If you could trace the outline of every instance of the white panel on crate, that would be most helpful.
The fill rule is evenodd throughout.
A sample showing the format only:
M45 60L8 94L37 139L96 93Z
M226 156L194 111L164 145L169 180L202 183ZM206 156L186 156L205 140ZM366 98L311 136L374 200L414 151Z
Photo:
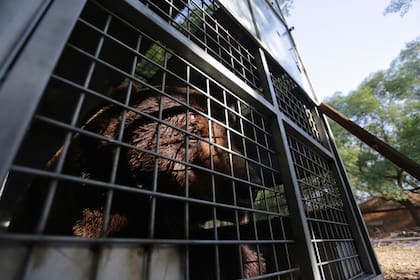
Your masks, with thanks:
M287 28L275 14L271 7L264 1L258 0L252 0L252 5L254 12L256 22L260 35L262 41L266 49L273 55L283 68L298 82L302 83L302 76L296 64L297 59L296 59L293 47L290 40Z
M265 1L257 0L251 0L252 5L258 30L260 34L260 38L264 46L277 61L299 85L309 93L312 93L307 79L303 72L303 70L294 47L291 40L290 35L285 25L278 17L269 5Z
M174 246L155 246L147 250L141 247L137 247L120 245L106 245L101 248L100 257L89 247L84 247L77 245L58 246L55 244L48 246L38 246L34 247L31 256L27 274L28 279L35 280L55 279L66 280L79 280L90 279L96 273L97 279L108 280L120 279L129 280L147 279L154 280L179 280L184 279L184 274L183 266L184 256L180 249ZM0 262L1 280L18 279L22 272L26 254L27 247L22 245L11 245L0 247ZM94 264L99 257L99 262L97 268Z
M98 279L108 280L117 279L143 279L142 274L144 273L145 259L145 254L143 248L133 247L118 247L114 245L110 245L103 248L100 259L98 269Z
M180 249L174 246L163 246L154 248L151 254L150 273L150 280L179 280L184 279L183 266L183 253L181 253Z
M98 268L98 279L109 280L119 279L130 280L146 279L155 280L179 280L184 279L182 267L182 256L177 248L173 246L155 246L147 250L143 248L135 247L125 247L110 245L104 248L103 248Z
M248 5L246 1L242 0L219 0L219 1L235 18L244 27L252 34L256 37L257 37L256 29L255 28L250 10Z
M74 246L68 245L68 247L62 247L55 245L45 246L34 247L28 274L29 279L34 280L57 279L63 280L72 279L76 280L79 279L89 279L92 272L93 251L89 247Z
M25 258L27 248L28 247L24 245L14 244L9 245L3 244L0 247L0 271L1 271L0 275L2 280L7 280L18 279L21 272L22 268Z

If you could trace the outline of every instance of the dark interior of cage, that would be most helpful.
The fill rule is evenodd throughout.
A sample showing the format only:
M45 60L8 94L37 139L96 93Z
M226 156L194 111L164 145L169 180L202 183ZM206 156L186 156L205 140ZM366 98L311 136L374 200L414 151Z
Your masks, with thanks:
M205 270L212 280L217 266L224 279L242 276L252 269L259 271L255 275L288 269L292 266L289 252L293 246L282 241L292 240L283 185L269 135L270 124L264 116L160 43L129 24L88 2L79 19L48 84L6 181L1 203L2 212L9 225L5 230L18 233L94 237L124 237L149 239L214 240L214 244L189 247L191 274L194 279ZM175 19L182 13L184 3L176 1L179 11L172 14ZM217 240L235 240L229 245L218 245ZM254 240L250 244L239 240ZM259 244L258 240L272 241Z
M240 28L238 22L226 12L216 1L212 0L184 1L180 0L172 1L158 1L142 0L142 2L186 36L238 76L249 85L260 92L262 91L261 84L255 61L255 53L256 47L247 31Z

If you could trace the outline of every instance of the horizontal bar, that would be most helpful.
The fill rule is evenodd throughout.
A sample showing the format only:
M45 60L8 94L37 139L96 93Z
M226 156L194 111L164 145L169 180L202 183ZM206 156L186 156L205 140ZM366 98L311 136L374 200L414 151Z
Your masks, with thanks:
M272 192L281 193L277 190L242 179L214 170L198 165L166 156L157 152L155 152L135 146L129 144L125 142L109 138L99 134L73 126L67 124L47 117L36 115L35 118L40 121L54 125L62 128L66 130L75 132L111 143L117 146L132 149L155 156L156 157L161 158L175 162L183 165L212 173L212 175L216 175L238 182L243 183L262 190L267 190ZM254 160L250 159L238 154L241 157L249 161L250 162L254 162ZM257 165L266 167L260 163L255 161ZM227 152L236 155L236 154L228 150ZM272 169L270 166L266 169ZM215 146L219 145L212 144L211 144ZM274 170L276 173L278 171ZM189 132L185 134L189 134Z
M164 92L159 90L155 87L118 68L113 65L108 63L77 47L71 44L66 44L71 48L95 62L103 65L117 72L125 77L130 79L160 93L184 106L188 107L192 110L201 115L202 115L237 134L242 135L230 127L228 127L221 122L209 116L202 112L190 107L189 105L183 102L178 100L170 95ZM189 82L180 77L176 74L161 66L153 62L154 65L167 73L169 73L192 88L193 88L214 102L218 104L238 117L244 120L248 123L257 128L262 132L270 136L272 135L266 131L262 128L256 125L249 120L238 113L207 93L198 88ZM236 99L245 104L249 107L253 109L250 105L241 100L237 97L233 95ZM252 139L247 137L249 141L253 142L257 145L261 146L261 144ZM135 53L143 58L147 58L143 54L136 52ZM216 82L209 77L203 76L207 79L210 79L212 82ZM191 67L192 65L185 61L183 61ZM231 92L226 90L230 95L232 95ZM147 59L149 62L153 60ZM223 87L220 88L225 91ZM166 48L165 50L169 52ZM196 70L198 69L192 67ZM56 77L60 77L58 76L54 75Z
M248 279L254 280L261 279L265 279L270 278L270 279L274 277L288 274L300 271L300 268L291 268L291 269L279 271L276 272L259 275L260 276L245 278Z
M302 198L303 201L306 202L317 205L327 208L329 208L325 210L333 210L344 213L345 212L344 209L337 208L329 205L328 204L317 201L321 197L317 197L315 198L306 199L308 198ZM325 197L322 197L323 198L325 199Z
M95 96L111 103L112 104L122 108L136 113L142 116L146 117L182 132L198 139L205 142L210 143L224 150L228 150L226 148L210 141L198 135L192 133L186 130L164 121L150 114L142 112L135 108L97 92L90 89L86 88L81 85L60 76L52 75L52 78L83 92ZM249 141L258 146L266 151L271 153L275 153L275 151L269 148L241 133L228 126L208 115L175 98L171 95L165 92L158 88L152 86L143 82L146 87L160 95L164 96L176 102L194 112L216 123L235 134ZM264 129L252 124L252 122L242 116L238 116L242 119L246 121L252 125L252 126L257 128L267 136L271 136L272 135L264 130ZM194 86L190 86L200 92L208 98L212 100L212 97L200 90L195 88ZM229 110L233 110L221 104L220 105L225 107L225 109ZM236 153L236 155L240 157L244 157L243 155ZM259 164L258 162L254 161L254 163ZM127 77L132 79L132 76ZM252 159L248 159L252 161Z
M313 239L311 240L313 243L334 242L352 242L355 240L353 239Z
M90 244L125 244L129 245L150 244L162 244L185 245L230 245L253 244L292 244L296 242L293 240L215 240L193 239L188 240L184 239L157 239L135 238L116 238L112 237L108 238L103 237L97 238L89 238L70 236L44 235L20 234L0 233L0 241L11 242L34 243L66 243L79 245Z
M286 127L289 133L291 132L292 135L297 136L300 138L304 138L304 141L311 144L318 151L329 158L334 158L334 157L333 153L326 148L320 141L307 132L297 124L285 114L283 113L282 119L287 125ZM317 141L312 141L315 140Z
M319 266L323 266L328 265L330 264L339 262L347 260L359 258L359 256L357 253L356 255L348 256L349 257L340 258L328 261L318 263Z
M365 275L365 272L363 271L349 278L347 278L347 280L360 279L361 276ZM370 279L371 278L368 278L364 280Z
M177 29L162 18L157 15L143 4L139 1L133 0L125 0L115 6L115 1L107 0L107 1L117 13L124 13L127 19L136 25L144 27L145 31L160 37L161 41L170 45L172 49L182 56L195 63L200 65L200 72L204 72L211 75L213 81L223 81L224 85L235 92L234 93L247 100L252 100L253 107L257 107L258 109L271 115L275 113L273 106L268 100L261 98L261 94L251 87L235 74L200 47L193 43L183 34Z
M339 222L328 220L319 219L307 217L307 220L310 221L325 223L333 224L338 225L349 226L349 224L345 223Z
M144 153L150 154L154 156L172 161L191 167L199 169L205 171L211 172L215 175L217 175L251 185L258 188L270 190L274 191L273 189L244 180L233 176L210 169L188 162L175 159L153 151L137 147L129 144L125 142L109 138L99 134L58 121L45 116L36 115L35 119L64 129L68 131L72 131L87 136L101 140L123 147L140 151ZM201 137L186 131L178 128L181 132L185 132L185 134L196 138L202 141L222 149L229 153L242 158L259 166L267 169L273 172L278 173L278 171L259 162L230 150L224 147L209 141ZM171 127L176 129L177 127L165 122L158 120L157 122ZM146 115L148 114L142 113Z
M283 214L256 209L249 208L214 202L194 198L186 197L179 196L167 193L160 192L156 192L144 189L136 188L132 186L118 185L118 184L99 181L85 178L77 177L69 175L27 167L13 165L10 169L12 171L29 174L41 176L49 178L72 182L83 184L84 187L87 187L84 185L91 185L101 187L108 189L118 190L128 192L163 198L169 198L175 200L222 208L226 208L230 209L250 212L264 214L272 216L287 218L289 216Z

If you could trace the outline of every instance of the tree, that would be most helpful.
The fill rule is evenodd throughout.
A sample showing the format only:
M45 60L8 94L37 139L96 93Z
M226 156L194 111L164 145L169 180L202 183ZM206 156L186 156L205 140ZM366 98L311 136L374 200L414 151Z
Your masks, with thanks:
M294 0L276 0L284 16L289 16L290 14L291 9L293 8L293 4Z
M403 16L408 12L415 0L391 0L391 1L387 7L385 8L384 12L385 16L386 14L395 13L400 13L400 16Z
M357 90L347 95L337 93L326 101L331 104L349 117L355 122L386 142L416 162L420 162L420 37L407 44L387 70L379 71L372 74L360 84ZM371 195L381 195L404 203L408 202L406 190L420 187L420 182L384 158L354 137L347 133L335 123L331 123L338 147L353 187L357 190L367 192Z
M384 15L395 13L400 13L400 16L403 16L409 11L413 4L416 0L391 0L387 7L386 7L384 11ZM278 3L282 11L285 16L289 16L290 14L291 9L293 8L293 4L294 0L277 0Z

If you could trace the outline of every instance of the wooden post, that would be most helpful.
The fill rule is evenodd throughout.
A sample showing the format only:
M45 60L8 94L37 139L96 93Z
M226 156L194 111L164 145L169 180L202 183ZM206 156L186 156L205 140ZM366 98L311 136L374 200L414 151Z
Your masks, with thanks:
M321 103L318 107L319 111L323 113L359 139L375 150L383 156L408 173L419 180L420 180L420 165L415 162L404 155L386 143L353 122L346 116L339 112L334 108L330 105L326 103Z

